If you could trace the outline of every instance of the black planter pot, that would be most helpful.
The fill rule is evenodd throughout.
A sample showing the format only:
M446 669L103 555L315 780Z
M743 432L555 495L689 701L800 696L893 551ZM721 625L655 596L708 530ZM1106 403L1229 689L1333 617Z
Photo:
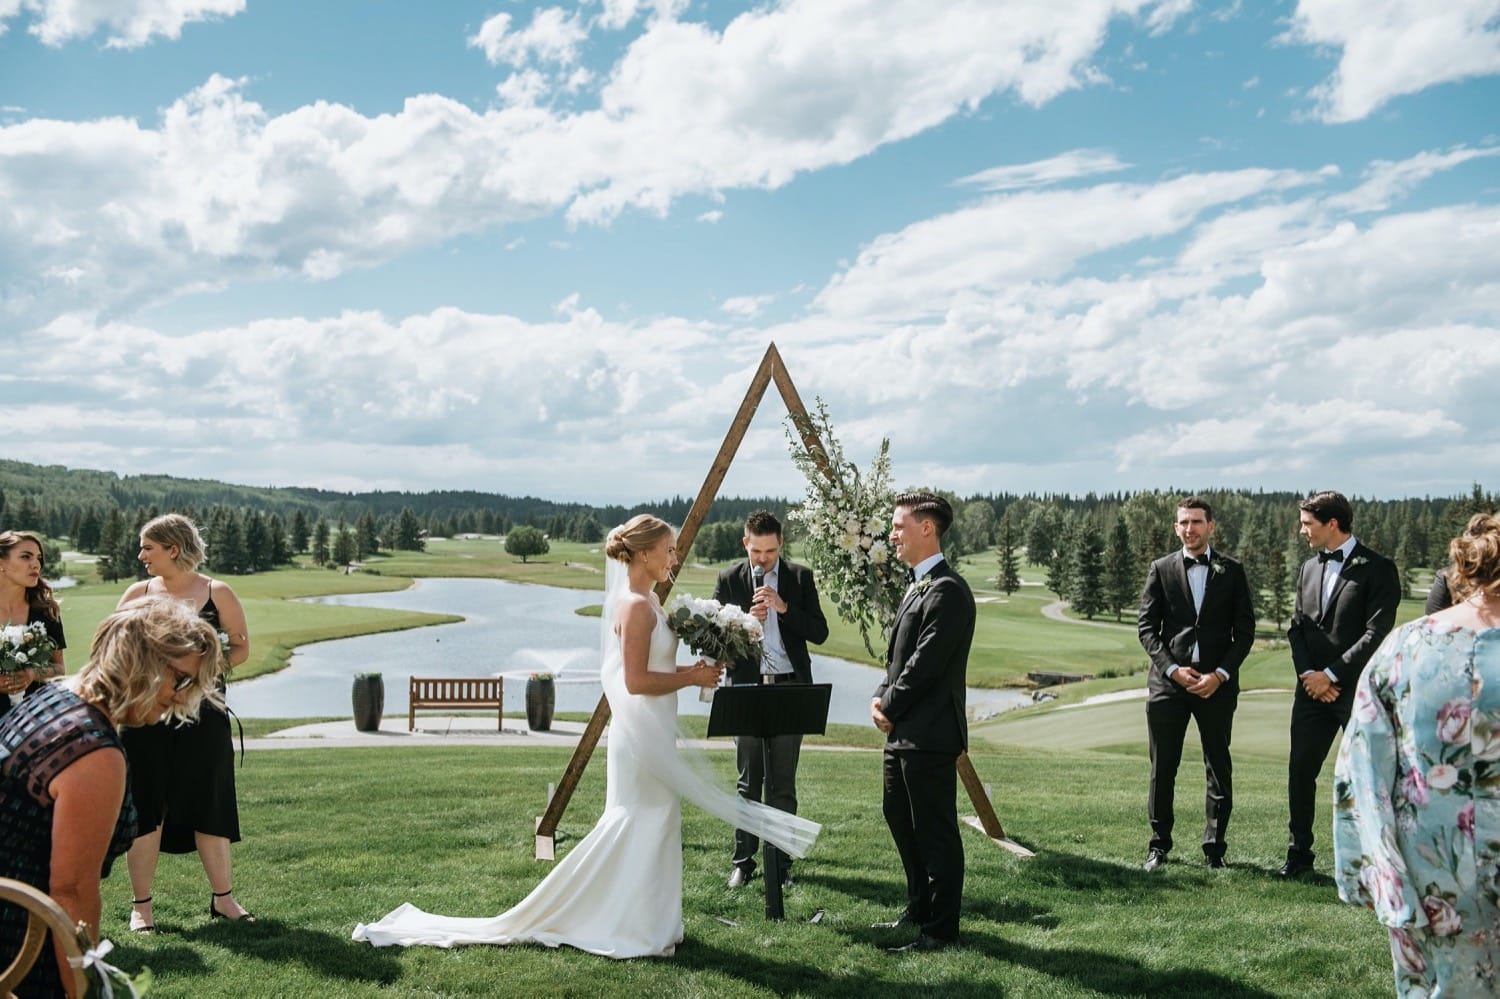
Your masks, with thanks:
M550 731L555 702L555 685L552 677L530 677L526 683L525 696L528 727L534 731Z
M353 717L356 729L363 732L378 731L382 720L384 701L384 692L383 679L379 674L354 676L352 694Z

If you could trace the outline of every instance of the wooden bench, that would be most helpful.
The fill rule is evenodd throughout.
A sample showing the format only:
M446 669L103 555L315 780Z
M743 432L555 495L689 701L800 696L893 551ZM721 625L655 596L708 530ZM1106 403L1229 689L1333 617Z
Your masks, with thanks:
M503 679L499 677L479 678L436 678L411 676L409 690L409 731L414 730L417 709L495 709L497 713L497 730L503 730Z

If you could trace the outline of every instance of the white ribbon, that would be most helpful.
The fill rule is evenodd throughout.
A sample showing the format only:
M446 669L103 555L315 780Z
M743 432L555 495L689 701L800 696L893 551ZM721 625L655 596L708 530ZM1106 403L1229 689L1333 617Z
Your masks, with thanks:
M108 939L102 939L96 946L87 950L79 957L69 957L68 961L71 967L97 970L103 999L114 999L114 992L111 983L111 978L118 978L128 991L130 999L139 999L133 983L129 975L121 969L108 963L103 958L112 951L114 945Z

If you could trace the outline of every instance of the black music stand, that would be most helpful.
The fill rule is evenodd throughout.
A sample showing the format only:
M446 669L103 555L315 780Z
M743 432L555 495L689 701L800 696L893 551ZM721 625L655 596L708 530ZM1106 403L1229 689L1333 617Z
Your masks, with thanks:
M754 736L764 740L774 736L794 734L821 734L825 733L832 684L793 684L773 685L751 684L721 687L715 691L707 729L707 736ZM763 862L766 893L765 913L768 920L780 920L784 916L779 852L763 840ZM763 775L771 774L769 743L763 742Z

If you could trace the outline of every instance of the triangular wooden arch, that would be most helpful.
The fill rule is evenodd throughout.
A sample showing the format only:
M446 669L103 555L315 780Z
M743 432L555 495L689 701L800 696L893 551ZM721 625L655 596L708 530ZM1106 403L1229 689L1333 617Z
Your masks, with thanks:
M832 475L824 457L826 453L774 343L769 345L721 446L678 534L677 545L679 556L685 562L699 529L771 381L775 384L809 453L814 456L825 475ZM535 854L537 860L555 859L555 832L611 715L607 699L602 695L549 802L545 813L537 820ZM965 818L1001 846L1026 857L1033 853L1007 838L966 752L958 757L957 768L978 817ZM673 587L670 581L656 586L657 596L664 602Z

